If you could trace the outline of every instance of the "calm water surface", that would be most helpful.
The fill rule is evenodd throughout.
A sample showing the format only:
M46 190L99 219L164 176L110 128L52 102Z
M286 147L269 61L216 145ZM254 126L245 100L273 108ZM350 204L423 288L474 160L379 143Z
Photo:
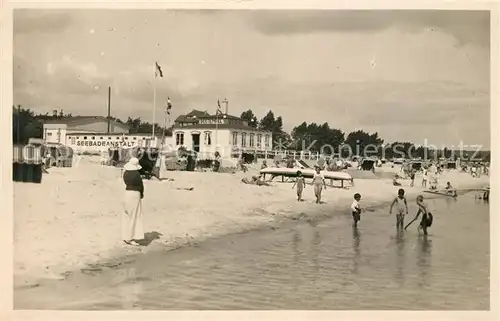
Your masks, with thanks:
M151 253L140 256L136 261L94 275L76 274L63 281L51 281L36 288L15 290L15 309L64 309L97 310L146 309L162 310L205 309L295 309L299 310L316 309L338 310L362 309L489 310L489 204L474 199L474 195L463 195L458 200L446 199L428 201L436 219L427 238L418 237L415 223L403 234L396 233L394 217L389 217L387 209L364 214L357 230L352 229L350 215L340 215L319 223L301 223L274 231L263 231L231 236L205 242L201 245L163 253Z

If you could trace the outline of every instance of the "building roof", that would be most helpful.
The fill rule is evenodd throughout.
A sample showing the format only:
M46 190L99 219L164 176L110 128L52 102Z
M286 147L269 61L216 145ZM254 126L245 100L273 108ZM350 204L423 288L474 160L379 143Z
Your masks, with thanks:
M99 116L70 116L72 117L67 117L55 119L39 119L45 124L65 124L69 126L75 126L87 124L97 121L108 121L107 117ZM115 121L114 119L109 121L115 125L124 127L129 128L129 125Z
M191 130L216 129L224 129L243 130L256 131L266 133L270 133L270 131L267 131L256 128L242 124L217 124L219 125L213 124L195 124L191 125L179 126L174 126L174 130L183 130L187 129Z
M70 132L72 133L67 133L66 136L77 136L75 135L83 136L126 136L124 137L133 136L140 136L151 137L151 133L105 133L85 132ZM161 135L155 134L156 138L160 138L163 136ZM170 137L171 135L166 134L165 136Z
M185 115L179 115L175 120L175 122L193 122L195 117L198 118L217 118L217 115L211 115L206 111L192 110L191 112ZM239 117L227 114L223 114L223 117L224 115L226 119L232 119L243 120ZM222 116L218 116L219 118Z

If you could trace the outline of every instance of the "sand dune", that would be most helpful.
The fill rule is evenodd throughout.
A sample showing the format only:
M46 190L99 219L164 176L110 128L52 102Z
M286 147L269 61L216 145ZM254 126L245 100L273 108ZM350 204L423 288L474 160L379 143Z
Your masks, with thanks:
M304 212L310 217L317 215L331 216L348 209L354 192L362 193L364 207L391 201L397 190L389 179L355 179L355 186L349 189L329 188L324 193L324 205L314 204L313 190L309 185L305 191L305 202L297 202L295 192L289 183L275 182L270 188L241 184L241 178L257 174L260 164L251 165L248 173L238 172L234 174L206 172L162 172L161 176L172 179L163 181L153 180L145 181L145 196L143 203L146 231L161 233L160 239L153 241L148 247L132 248L123 245L120 239L120 214L122 210L121 200L124 189L120 169L99 165L99 158L85 157L74 168L51 168L49 174L44 176L42 184L14 183L15 283L19 285L41 278L61 278L61 273L79 269L90 263L104 262L138 251L144 252L174 247L208 238L264 226L276 226L281 221L302 216ZM464 173L448 172L439 179L442 186L449 180L457 187L467 187L488 184L488 176L475 179ZM406 187L411 196L422 191L419 187L412 188ZM179 189L193 187L192 191ZM415 184L421 185L418 176ZM402 181L408 187L409 181Z

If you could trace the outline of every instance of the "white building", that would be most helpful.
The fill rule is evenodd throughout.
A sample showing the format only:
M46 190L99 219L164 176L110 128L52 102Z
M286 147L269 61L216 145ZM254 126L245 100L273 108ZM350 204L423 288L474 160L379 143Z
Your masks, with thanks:
M129 134L129 126L125 124L112 120L109 121L109 134L108 131L108 122L107 118L98 116L77 116L46 120L43 121L43 138L46 143L56 143L66 145L78 151L97 152L113 147L157 147L162 139L158 137L153 139L150 134Z
M248 122L238 117L232 116L228 114L211 115L203 111L194 110L186 115L180 115L175 121L173 129L173 138L170 143L175 148L182 146L188 149L198 152L200 158L212 158L216 150L220 152L222 156L227 156L238 151L257 152L264 152L272 150L272 132L260 130L249 125Z

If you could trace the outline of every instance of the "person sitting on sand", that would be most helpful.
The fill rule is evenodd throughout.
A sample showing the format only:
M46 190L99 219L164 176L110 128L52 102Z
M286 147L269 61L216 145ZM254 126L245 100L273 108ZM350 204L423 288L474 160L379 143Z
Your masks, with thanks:
M144 185L139 170L142 168L139 164L139 160L133 156L123 168L124 169L123 180L126 186L125 197L125 206L122 218L122 239L124 243L131 245L139 246L138 240L143 240L144 238L143 222L142 203L141 201L144 196Z
M438 180L436 175L435 174L431 177L430 184L430 189L432 190L436 190L438 185Z
M397 180L399 179L399 175L396 174L393 179L393 186L401 186L401 183Z
M305 187L306 183L301 171L297 171L297 178L293 186L292 185L292 190L296 185L297 187L297 199L298 201L302 201L302 193Z
M246 184L261 186L272 186L268 183L263 181L261 175L257 176L252 176L251 179L246 178L246 177L240 181Z
M390 207L390 209L389 214L392 215L392 211L394 206L397 205L396 212L397 210L396 217L397 221L397 225L396 225L398 230L400 229L402 230L404 226L404 221L405 213L407 216L408 212L408 208L407 201L405 197L405 193L404 189L399 189L398 191L398 195L393 201Z
M445 188L446 189L446 193L448 194L452 194L453 196L457 196L457 192L456 191L453 187L450 182L447 182L447 184Z
M316 166L316 171L313 177L312 184L313 182L315 197L316 195L316 203L319 204L321 203L321 196L323 188L326 189L326 182L324 176L320 172L320 167Z
M266 160L263 160L261 167L261 169L264 169L268 167L267 162Z

